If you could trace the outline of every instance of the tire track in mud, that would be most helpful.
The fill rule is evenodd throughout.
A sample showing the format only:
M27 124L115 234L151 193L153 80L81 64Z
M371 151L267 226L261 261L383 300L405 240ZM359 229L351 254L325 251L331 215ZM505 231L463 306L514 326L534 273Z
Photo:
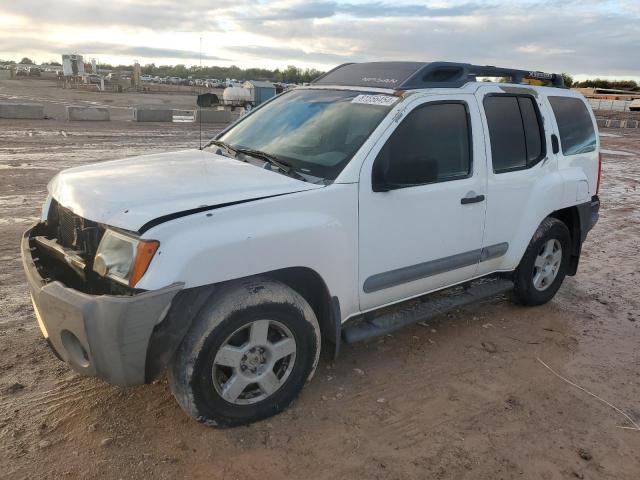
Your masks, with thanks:
M25 392L20 395L20 406L31 411L30 422L39 425L45 423L51 432L66 420L82 414L82 410L88 410L99 399L104 399L113 388L103 383L86 379L74 374L61 379L55 380L53 386L47 390L32 392ZM12 416L12 405L8 403L0 406L0 422L7 422ZM0 430L0 439L7 434Z
M86 424L91 412L101 405L113 401L118 395L118 390L97 380L84 378L74 374L67 374L64 378L56 379L48 390L29 390L20 392L19 397L10 402L0 402L0 455L10 458L17 458L42 448L42 438L46 437L48 443L65 442L69 440L68 427L76 423ZM16 418L18 404L20 411L30 412L26 417L22 415Z

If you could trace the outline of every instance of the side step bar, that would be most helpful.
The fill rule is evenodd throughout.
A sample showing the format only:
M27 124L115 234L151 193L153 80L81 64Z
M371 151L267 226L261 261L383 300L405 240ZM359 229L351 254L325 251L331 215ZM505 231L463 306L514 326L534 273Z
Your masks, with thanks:
M432 300L428 299L422 303L413 304L403 308L399 308L388 313L344 327L342 334L345 342L350 344L390 333L407 325L427 320L439 314L501 294L513 289L514 283L510 280L499 278L491 281L479 280L483 283L472 284L464 289L461 293L441 296Z

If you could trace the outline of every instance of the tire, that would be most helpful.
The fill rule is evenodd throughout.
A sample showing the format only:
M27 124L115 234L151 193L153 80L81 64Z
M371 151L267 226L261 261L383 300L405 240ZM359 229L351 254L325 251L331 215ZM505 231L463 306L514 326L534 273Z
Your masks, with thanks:
M570 257L571 240L569 231L566 225L558 219L547 217L540 225L534 234L514 274L515 285L514 292L515 299L519 303L532 306L545 304L554 297L565 278Z
M282 283L267 278L257 277L224 285L217 290L198 314L171 361L168 371L169 386L178 403L185 412L197 421L211 426L228 427L244 425L270 417L284 410L298 395L306 382L313 376L319 359L321 340L318 322L312 309L303 297Z

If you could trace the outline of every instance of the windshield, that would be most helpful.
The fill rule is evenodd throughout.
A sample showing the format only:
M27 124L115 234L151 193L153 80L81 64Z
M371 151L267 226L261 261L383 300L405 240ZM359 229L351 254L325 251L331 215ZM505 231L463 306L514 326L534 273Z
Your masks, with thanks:
M300 172L330 180L334 180L389 111L398 98L390 95L367 94L355 91L300 89L286 93L276 98L234 126L218 139L236 148L258 150L269 154L287 163Z

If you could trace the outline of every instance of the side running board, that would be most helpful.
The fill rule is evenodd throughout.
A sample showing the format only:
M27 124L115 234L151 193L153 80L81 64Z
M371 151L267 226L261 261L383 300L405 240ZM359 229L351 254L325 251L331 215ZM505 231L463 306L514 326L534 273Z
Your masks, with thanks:
M404 308L400 307L392 311L370 319L365 319L354 324L345 326L342 332L345 342L350 344L390 333L410 324L427 320L439 314L504 293L513 289L514 283L510 280L497 278L489 281L483 279L467 287L460 293L439 296L432 300L428 298L422 303L414 303Z

